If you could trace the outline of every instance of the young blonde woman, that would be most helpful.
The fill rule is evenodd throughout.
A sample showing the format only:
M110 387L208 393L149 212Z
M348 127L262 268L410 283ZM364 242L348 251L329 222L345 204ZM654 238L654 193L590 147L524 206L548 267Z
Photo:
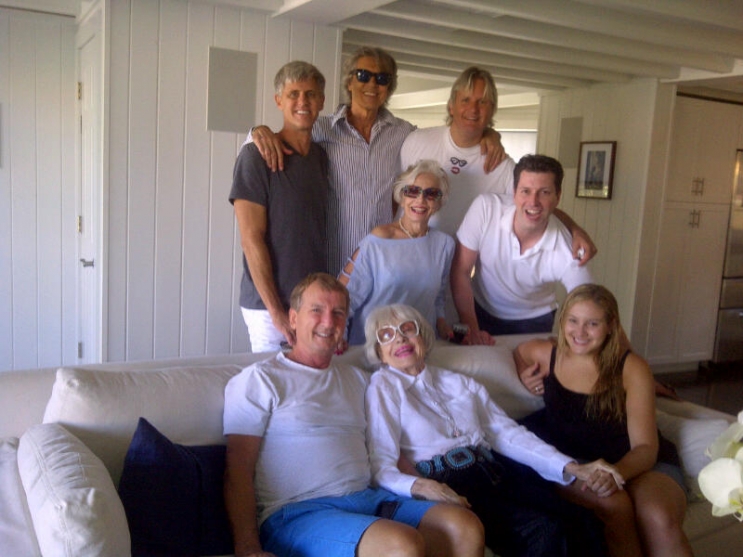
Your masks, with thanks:
M521 381L530 392L544 397L545 408L522 422L543 439L563 452L583 460L602 458L614 465L626 482L623 489L618 488L608 495L600 496L583 486L581 481L557 488L566 499L592 509L604 523L609 554L619 556L692 556L691 548L682 530L686 499L676 448L658 433L655 416L655 385L649 366L642 358L630 351L619 319L617 303L610 291L599 285L587 284L575 288L568 296L560 312L557 346L550 340L534 340L519 345L513 352Z

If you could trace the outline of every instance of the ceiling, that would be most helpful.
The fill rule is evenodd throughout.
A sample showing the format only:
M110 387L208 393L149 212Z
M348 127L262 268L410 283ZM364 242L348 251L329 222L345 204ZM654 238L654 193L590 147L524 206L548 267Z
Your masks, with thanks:
M536 105L540 94L603 83L618 84L637 78L654 78L679 83L682 88L701 94L743 100L743 0L394 0L207 0L215 3L267 11L276 16L344 27L343 51L346 55L365 43L380 46L392 53L399 65L399 88L391 100L391 107L398 110L435 108L440 111L454 78L467 66L475 64L490 70L499 88L499 109ZM56 6L74 14L91 0L0 0L0 5L14 4L52 10Z

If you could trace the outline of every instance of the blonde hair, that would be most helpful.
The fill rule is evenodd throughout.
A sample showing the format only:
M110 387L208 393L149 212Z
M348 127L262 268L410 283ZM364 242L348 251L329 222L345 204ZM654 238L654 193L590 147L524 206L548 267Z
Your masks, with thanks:
M498 97L497 88L491 73L485 70L475 66L471 66L463 71L457 78L452 86L450 93L450 97L447 103L447 110L446 125L451 126L453 119L451 111L456 101L456 96L459 91L473 92L476 80L483 80L485 86L483 91L484 97L492 103L493 109L489 124L490 128L494 127L494 117L498 107Z
M592 302L602 309L609 332L595 359L598 370L598 378L588 399L586 410L587 416L608 420L623 421L626 417L626 394L623 384L623 358L625 350L622 341L625 335L620 322L617 302L613 294L603 286L595 284L585 284L577 287L569 293L559 313L558 320L559 328L558 333L557 350L561 353L566 353L569 349L565 333L565 324L569 310L577 303L587 301Z

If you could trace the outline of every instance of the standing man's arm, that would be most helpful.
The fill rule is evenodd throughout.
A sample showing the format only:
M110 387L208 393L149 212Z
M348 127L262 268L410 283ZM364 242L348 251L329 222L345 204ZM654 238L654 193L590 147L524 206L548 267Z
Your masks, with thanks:
M474 298L471 282L471 274L478 257L478 252L467 248L457 241L452 266L450 279L453 298L461 323L466 324L470 329L463 342L467 344L477 344L492 345L496 342L489 333L480 330L475 313Z
M289 324L288 314L281 301L273 277L273 270L269 252L265 239L267 227L267 214L265 206L243 199L234 199L234 208L240 232L242 249L245 256L250 274L260 297L267 309L274 325L285 337L290 345L294 346L295 340L294 333Z
M597 254L597 248L586 231L579 226L568 214L561 210L556 208L553 214L564 224L571 234L572 238L572 253L574 258L579 260L579 265L583 266Z
M227 436L226 466L224 484L224 495L226 508L233 535L235 551L235 557L273 557L273 554L262 551L259 535L254 484L255 469L260 449L262 438L257 436L232 434Z

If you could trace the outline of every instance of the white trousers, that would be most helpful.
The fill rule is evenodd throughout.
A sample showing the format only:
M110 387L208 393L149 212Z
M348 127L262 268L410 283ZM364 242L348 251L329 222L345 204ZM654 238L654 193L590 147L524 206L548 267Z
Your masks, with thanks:
M274 326L268 310L251 309L241 308L243 317L248 329L252 353L279 351L281 348L280 342L287 341L283 334Z

